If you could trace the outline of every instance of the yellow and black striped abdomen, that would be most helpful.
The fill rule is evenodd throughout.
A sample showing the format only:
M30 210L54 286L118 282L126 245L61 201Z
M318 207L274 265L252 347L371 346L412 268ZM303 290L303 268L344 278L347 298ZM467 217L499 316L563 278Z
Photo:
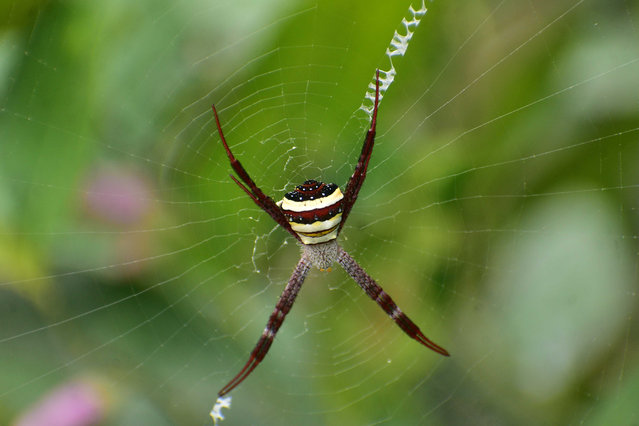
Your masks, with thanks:
M304 244L317 244L332 240L337 237L337 232L342 216L342 203L343 195L336 183L327 184L313 180L308 180L293 191L285 194L284 198L277 204L282 210L292 228L300 237Z

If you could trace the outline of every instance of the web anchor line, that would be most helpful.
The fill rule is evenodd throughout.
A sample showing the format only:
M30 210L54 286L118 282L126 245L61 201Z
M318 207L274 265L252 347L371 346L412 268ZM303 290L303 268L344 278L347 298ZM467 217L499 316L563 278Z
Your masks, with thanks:
M415 30L421 21L422 17L426 14L427 10L424 0L422 0L421 7L417 9L410 5L408 11L408 15L402 19L401 23L403 27L405 34L401 34L396 30L384 54L388 59L389 64L387 69L379 69L380 76L379 81L380 86L379 91L379 102L381 102L386 91L394 80L396 73L396 69L394 65L393 58L399 56L401 57L405 55ZM364 99L358 110L364 111L370 121L372 117L375 99L376 83L376 74L374 74L372 79L368 86Z

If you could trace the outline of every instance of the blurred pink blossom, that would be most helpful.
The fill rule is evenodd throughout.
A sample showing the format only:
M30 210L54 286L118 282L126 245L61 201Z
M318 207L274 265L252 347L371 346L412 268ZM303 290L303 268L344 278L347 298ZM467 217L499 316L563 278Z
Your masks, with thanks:
M97 387L85 382L70 382L54 389L41 400L31 407L17 419L14 426L80 426L97 424L103 416L106 404L102 397L101 393Z
M85 195L85 204L88 211L91 215L105 222L115 225L128 225L137 223L144 219L150 208L149 204L151 190L145 180L137 174L124 168L110 167L98 170L87 183Z

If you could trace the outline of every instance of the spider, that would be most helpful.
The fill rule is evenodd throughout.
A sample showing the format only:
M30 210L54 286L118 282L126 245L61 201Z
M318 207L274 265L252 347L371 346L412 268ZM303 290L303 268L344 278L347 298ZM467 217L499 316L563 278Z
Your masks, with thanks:
M249 376L265 357L279 329L290 310L307 275L312 266L328 271L336 261L367 294L373 300L388 314L407 335L432 350L444 356L450 356L447 351L427 338L413 322L400 309L391 298L336 241L355 202L365 178L374 143L379 97L379 71L377 69L374 106L370 128L367 132L358 162L344 192L334 183L327 184L316 180L307 180L293 191L286 193L281 201L275 202L257 186L231 151L225 139L216 109L212 106L219 135L232 167L244 184L231 174L231 179L264 211L301 243L302 251L301 257L275 307L257 344L251 353L248 361L237 375L218 392L219 398L230 392Z

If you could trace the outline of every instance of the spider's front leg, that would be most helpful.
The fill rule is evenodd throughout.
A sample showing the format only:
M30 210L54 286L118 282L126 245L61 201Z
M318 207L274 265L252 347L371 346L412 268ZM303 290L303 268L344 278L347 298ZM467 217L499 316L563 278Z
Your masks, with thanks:
M366 177L368 165L371 157L375 139L377 116L379 101L379 68L376 72L376 79L374 105L370 127L365 137L360 156L352 175L347 184L344 194L342 219L338 231L339 235L349 215L351 210L357 199L360 190Z
M215 106L211 105L214 115L216 124L221 141L231 164L232 168L246 185L242 184L239 180L232 175L229 175L235 183L262 209L267 213L282 227L299 241L301 240L298 234L293 231L289 223L283 214L281 210L270 197L264 194L262 190L258 187L241 164L232 153L226 141Z
M445 356L449 356L448 351L434 343L423 334L417 325L402 312L392 299L364 270L349 254L339 247L337 261L344 269L357 283L397 324L407 335L416 340L430 349Z
M228 393L240 384L243 380L247 378L250 374L265 357L276 335L286 316L292 307L296 297L312 265L311 261L303 254L286 286L280 297L257 344L253 350L248 361L240 372L223 388L219 391L218 396L221 397Z

